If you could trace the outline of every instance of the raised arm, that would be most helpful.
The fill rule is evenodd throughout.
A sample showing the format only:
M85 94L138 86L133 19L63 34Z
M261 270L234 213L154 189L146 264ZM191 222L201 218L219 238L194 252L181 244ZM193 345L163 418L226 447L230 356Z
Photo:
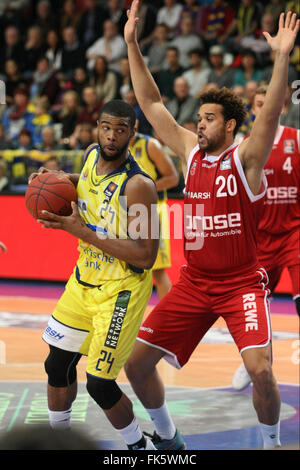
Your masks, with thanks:
M284 12L280 15L278 32L275 37L271 37L268 32L263 33L269 44L272 50L276 52L272 75L271 79L262 109L254 122L249 138L240 145L239 155L250 187L254 194L258 192L261 182L261 173L264 166L267 161L272 148L284 100L288 79L289 54L293 48L299 28L299 20L296 19L296 15L288 12L285 18Z
M137 42L138 0L134 0L128 13L128 20L124 29L124 38L128 47L128 56L132 82L135 94L138 102L146 117L162 141L176 153L180 158L187 159L190 152L197 144L197 135L178 125L176 121L163 104L159 90L152 76L145 63Z

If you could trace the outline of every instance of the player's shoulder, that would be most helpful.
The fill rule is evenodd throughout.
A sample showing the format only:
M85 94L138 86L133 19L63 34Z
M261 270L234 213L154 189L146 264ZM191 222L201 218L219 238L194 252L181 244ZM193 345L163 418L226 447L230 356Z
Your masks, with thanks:
M128 180L124 192L125 196L134 195L139 199L143 199L148 197L146 196L153 196L156 192L156 187L154 182L151 177L144 173L136 173Z
M84 153L83 162L85 163L88 157L92 150L97 149L98 151L99 145L97 143L93 143L89 145L86 149Z

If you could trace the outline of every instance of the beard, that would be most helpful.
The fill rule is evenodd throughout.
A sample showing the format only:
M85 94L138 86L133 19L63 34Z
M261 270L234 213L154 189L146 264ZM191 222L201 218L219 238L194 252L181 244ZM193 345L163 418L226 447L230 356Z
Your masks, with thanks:
M98 142L100 149L101 153L101 157L106 161L110 161L110 162L118 160L118 159L124 155L127 149L129 144L129 139L128 142L121 147L115 147L116 152L112 155L108 155L105 150L105 147L101 145L99 138L98 137Z
M224 143L226 135L225 132L225 128L221 130L220 131L220 132L210 139L205 136L202 133L202 137L204 137L204 141L200 143L200 140L199 142L199 146L200 150L205 151L207 154L214 155L214 152L220 148ZM200 138L200 136L197 137Z

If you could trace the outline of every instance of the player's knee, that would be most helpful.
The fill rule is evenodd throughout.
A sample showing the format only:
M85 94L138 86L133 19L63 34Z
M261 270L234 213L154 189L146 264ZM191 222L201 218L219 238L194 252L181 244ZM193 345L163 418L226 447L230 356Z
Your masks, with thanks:
M273 371L272 372L272 367L269 361L263 360L265 361L261 361L249 368L248 367L248 372L252 380L253 384L261 388L261 387L264 388L272 384L274 380Z
M154 348L145 344L144 342L137 341L135 346L131 354L124 365L124 369L127 377L130 382L136 384L142 383L146 381L150 376L156 372L156 365L159 361L164 355L164 352L157 348Z
M50 386L57 387L65 387L70 385L76 380L77 374L76 370L76 366L81 356L80 354L72 352L62 350L51 345L49 354L44 363L45 370L48 376L48 382Z
M86 385L88 393L103 410L108 410L115 406L121 398L123 393L117 384L115 380L109 380L100 378L87 374L87 383Z

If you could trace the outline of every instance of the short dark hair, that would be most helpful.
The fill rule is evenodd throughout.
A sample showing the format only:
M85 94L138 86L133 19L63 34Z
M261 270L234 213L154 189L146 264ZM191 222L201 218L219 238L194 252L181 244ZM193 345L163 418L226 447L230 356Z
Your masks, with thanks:
M100 111L99 116L99 121L103 113L105 113L114 116L120 117L129 118L130 127L133 128L135 125L136 119L136 115L135 111L133 107L127 103L125 101L116 99L117 100L112 100L104 104Z
M218 104L222 106L222 113L224 117L225 122L231 119L236 119L236 126L234 130L234 137L247 116L245 105L240 97L237 96L231 89L224 87L220 89L215 90L215 89L202 93L200 97L200 106L207 103L211 103Z

